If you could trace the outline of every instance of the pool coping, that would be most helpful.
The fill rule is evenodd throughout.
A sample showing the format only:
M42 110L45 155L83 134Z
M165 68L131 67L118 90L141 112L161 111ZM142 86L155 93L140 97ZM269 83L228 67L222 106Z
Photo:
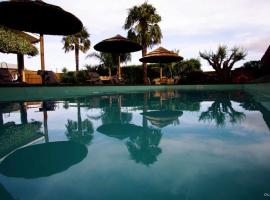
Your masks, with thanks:
M266 97L270 97L270 83L261 83L257 84L232 84L210 85L121 85L117 86L113 85L93 86L66 86L68 85L62 86L58 85L58 86L14 86L7 87L9 86L0 87L0 102L11 101L25 101L44 100L57 99L74 98L78 97L96 95L117 93L140 92L159 90L175 89L180 90L214 90L218 91L225 90L243 90L248 91L252 93L255 92L266 93Z

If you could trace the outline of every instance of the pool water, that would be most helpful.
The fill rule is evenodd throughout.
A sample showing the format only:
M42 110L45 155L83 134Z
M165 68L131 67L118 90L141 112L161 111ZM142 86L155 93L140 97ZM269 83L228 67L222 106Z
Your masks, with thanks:
M201 90L203 91L169 89L152 91L124 93L100 94L74 98L12 102L0 102L0 199L41 200L68 199L81 200L85 199L114 200L126 199L130 200L159 199L165 200L196 199L215 200L270 199L270 103L269 99L259 100L258 96L242 90Z

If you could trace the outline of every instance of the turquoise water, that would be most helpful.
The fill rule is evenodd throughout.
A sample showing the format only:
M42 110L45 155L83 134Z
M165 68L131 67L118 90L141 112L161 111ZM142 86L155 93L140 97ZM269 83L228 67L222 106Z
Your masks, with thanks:
M69 199L79 200L84 199L118 199L161 199L172 200L187 199L191 200L198 199L214 200L219 199L229 200L269 199L270 193L270 101L267 96L250 93L243 90L178 90L170 89L152 91L125 93L100 94L67 99L63 98L58 99L12 102L0 102L0 199L40 200Z

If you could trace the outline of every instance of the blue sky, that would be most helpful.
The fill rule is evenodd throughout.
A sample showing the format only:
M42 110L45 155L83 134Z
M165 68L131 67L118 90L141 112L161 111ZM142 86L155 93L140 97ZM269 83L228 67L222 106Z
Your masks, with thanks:
M245 61L252 60L259 60L262 56L270 44L270 26L268 20L270 17L270 0L228 0L224 1L208 0L200 1L202 0L148 0L155 7L162 18L160 25L163 35L162 43L153 47L153 49L147 49L150 51L160 46L162 46L170 50L179 49L181 55L186 59L199 57L199 51L204 51L215 50L219 44L225 44L229 47L239 46L247 49L248 55ZM90 34L91 48L87 54L80 54L80 69L86 64L96 64L98 61L84 58L89 53L94 52L93 46L100 41L106 38L119 34L126 36L126 31L122 29L129 8L135 5L141 4L145 0L120 0L116 1L108 0L89 1L83 0L47 0L46 2L60 6L64 9L76 15L83 23L87 28ZM75 63L74 52L65 54L63 50L62 37L56 36L45 36L45 62L46 68L55 71L61 71L62 67L66 67L70 70L75 70ZM40 58L37 56L32 58L26 57L25 62L26 68L35 70L40 68ZM0 62L16 63L16 55L0 54ZM132 54L132 60L129 64L140 64L139 59L141 56L141 52ZM203 70L213 70L202 59ZM238 63L235 67L239 67L243 63Z

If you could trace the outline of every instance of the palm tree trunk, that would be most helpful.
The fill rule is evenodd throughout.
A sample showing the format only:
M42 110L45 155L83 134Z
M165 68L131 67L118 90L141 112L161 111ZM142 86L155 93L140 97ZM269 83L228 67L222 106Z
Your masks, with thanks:
M147 63L143 63L143 81L145 85L150 84L148 83L147 68ZM144 57L147 53L147 46L145 45L143 45L142 53L142 57Z
M76 68L76 72L80 71L79 70L79 47L76 43L75 45L75 56Z
M143 109L143 113L146 113L148 110L148 92L144 92L144 100ZM148 125L147 120L144 114L141 116L143 116L142 125L145 131L148 127Z

